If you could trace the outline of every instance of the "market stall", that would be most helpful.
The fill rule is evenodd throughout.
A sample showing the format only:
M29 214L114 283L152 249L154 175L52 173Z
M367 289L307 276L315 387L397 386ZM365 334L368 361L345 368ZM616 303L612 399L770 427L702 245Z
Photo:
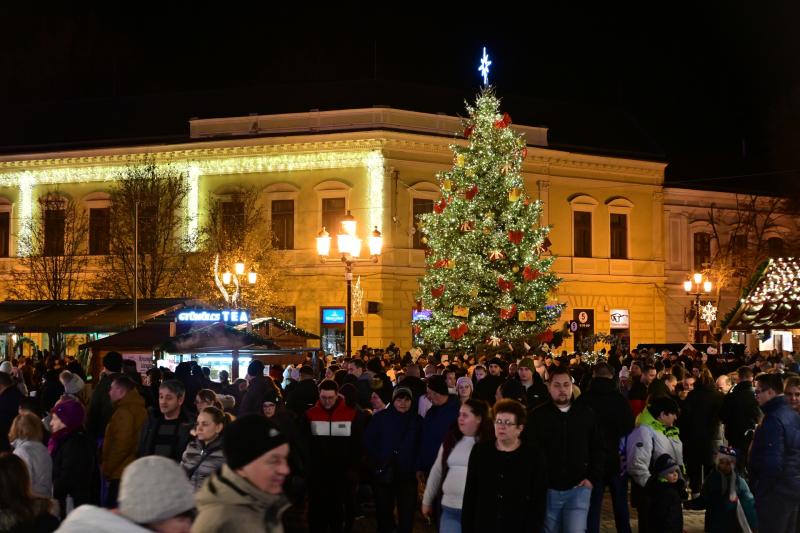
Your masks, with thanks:
M236 326L237 329L244 330L248 327L255 333L265 338L273 341L279 343L282 348L296 348L319 347L320 336L300 328L288 321L275 317L265 317L252 320L247 324L243 324ZM312 344L315 346L308 346Z
M763 352L773 350L791 352L800 340L800 259L792 258L779 258L768 260L761 264L745 289L739 303L724 319L722 325L729 331L747 334L747 341L749 346Z
M244 375L251 360L256 359L262 360L266 365L279 364L295 364L303 362L308 354L313 354L317 350L312 348L297 348L283 349L273 341L256 334L230 326L220 322L203 327L193 329L187 333L175 336L156 347L157 365L175 368L179 363L187 361L197 361L198 365L211 368L211 379L215 379L221 370L229 371L232 380Z

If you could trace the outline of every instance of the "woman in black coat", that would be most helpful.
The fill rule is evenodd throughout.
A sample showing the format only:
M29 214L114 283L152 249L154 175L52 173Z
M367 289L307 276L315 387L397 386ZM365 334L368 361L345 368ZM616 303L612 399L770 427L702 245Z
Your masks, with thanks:
M90 502L92 489L91 483L94 464L94 444L83 430L84 412L83 406L78 402L73 400L66 400L58 403L54 408L50 422L52 433L47 446L53 461L53 497L59 501L62 519L71 509ZM72 507L67 509L67 498L71 499Z
M494 407L496 440L477 443L473 448L469 460L462 509L462 533L496 531L506 533L540 531L543 523L546 498L547 471L542 452L527 438L524 442L520 437L526 421L526 410L518 401L505 399L497 402Z
M714 379L708 369L703 369L699 379L684 401L679 422L681 437L684 447L684 458L686 463L691 491L694 495L700 492L704 477L715 469L714 454L721 443L720 413L724 397L716 388Z

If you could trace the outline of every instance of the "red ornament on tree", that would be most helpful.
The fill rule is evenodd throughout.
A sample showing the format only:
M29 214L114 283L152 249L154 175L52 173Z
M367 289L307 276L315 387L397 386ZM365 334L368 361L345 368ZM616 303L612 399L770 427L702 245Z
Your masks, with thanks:
M510 242L516 245L520 244L523 238L523 232L519 230L508 230L508 238Z
M444 268L448 265L448 260L446 259L440 259L433 264L434 268Z
M449 329L449 333L450 337L455 341L457 341L463 337L469 330L468 324L462 322L458 327Z
M477 185L472 185L470 188L465 191L465 196L466 200L471 200L476 196L478 192L478 188Z
M434 204L433 209L436 214L441 214L447 206L447 202L443 197L440 201Z
M524 147L521 152L521 156L524 160L527 156L528 152L527 147Z
M470 125L464 129L464 137L468 140L472 133L473 132L474 126Z
M541 333L537 336L538 340L545 343L549 343L553 340L554 334L552 330L548 328L548 329Z
M416 301L416 309L418 312L422 311L423 307L422 300L420 299Z
M502 277L498 277L498 287L501 291L505 292L509 292L510 291L514 288L514 283L510 280L506 280Z
M537 279L541 274L538 269L533 269L527 265L523 271L523 277L525 281L533 281Z
M440 298L443 294L445 290L445 286L444 284L440 285L441 286L431 288L431 295L435 298Z
M545 237L545 238L542 244L542 249L545 251L549 251L547 250L551 247L552 243L548 237Z
M421 332L421 327L418 325L414 325L412 329L414 334L418 336Z
M500 129L508 127L512 122L511 119L510 115L508 113L504 113L501 119L495 121L494 126L495 128Z
M499 309L500 318L504 320L509 320L515 317L517 311L517 307L514 303L510 308L506 309Z

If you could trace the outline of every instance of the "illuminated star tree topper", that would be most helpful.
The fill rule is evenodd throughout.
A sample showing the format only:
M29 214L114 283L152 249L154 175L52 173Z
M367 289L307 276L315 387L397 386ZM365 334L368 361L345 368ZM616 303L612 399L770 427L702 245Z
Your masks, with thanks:
M483 78L483 82L484 86L488 86L488 82L489 66L493 63L489 59L488 55L486 51L486 47L483 47L483 54L480 65L478 69L481 74Z

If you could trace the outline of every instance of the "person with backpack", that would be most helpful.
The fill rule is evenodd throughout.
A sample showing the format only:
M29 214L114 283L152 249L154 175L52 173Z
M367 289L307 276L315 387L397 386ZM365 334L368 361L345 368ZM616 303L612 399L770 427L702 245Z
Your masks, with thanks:
M637 420L637 426L625 440L624 450L625 470L632 480L631 493L631 503L637 510L640 533L648 533L649 517L648 518L649 500L645 488L651 476L651 470L657 458L666 453L680 467L681 477L684 468L683 449L678 429L675 425L679 409L677 403L670 398L659 397L653 400L642 412Z

